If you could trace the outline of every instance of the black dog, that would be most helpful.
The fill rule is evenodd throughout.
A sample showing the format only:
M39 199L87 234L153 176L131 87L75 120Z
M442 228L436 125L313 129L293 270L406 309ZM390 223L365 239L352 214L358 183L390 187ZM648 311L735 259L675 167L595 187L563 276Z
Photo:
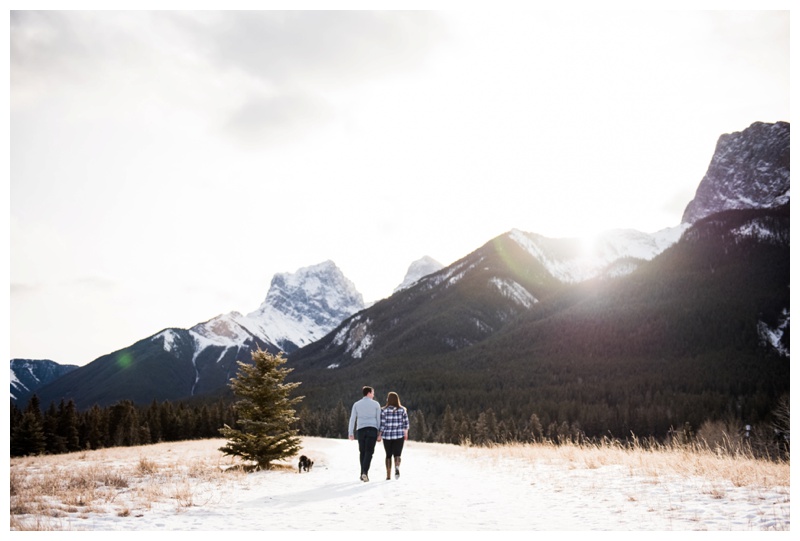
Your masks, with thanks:
M299 460L298 467L298 473L302 473L302 471L309 471L312 469L314 462L306 456L302 455Z

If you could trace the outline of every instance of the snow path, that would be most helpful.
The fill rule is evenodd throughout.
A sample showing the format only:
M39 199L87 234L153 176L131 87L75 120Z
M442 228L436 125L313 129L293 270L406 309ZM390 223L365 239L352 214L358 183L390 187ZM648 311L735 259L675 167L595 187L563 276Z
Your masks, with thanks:
M127 517L93 514L72 526L81 530L208 530L221 531L304 530L308 531L469 530L788 530L790 511L788 486L771 489L738 488L727 482L680 478L671 479L634 476L624 466L603 466L593 469L505 457L498 452L490 453L451 446L408 441L404 450L400 480L385 480L382 444L377 447L368 483L360 482L356 441L315 438L305 438L303 452L316 462L311 472L298 474L296 468L253 473L221 485L199 484L194 487L191 506L176 507L175 502L156 503L149 509Z

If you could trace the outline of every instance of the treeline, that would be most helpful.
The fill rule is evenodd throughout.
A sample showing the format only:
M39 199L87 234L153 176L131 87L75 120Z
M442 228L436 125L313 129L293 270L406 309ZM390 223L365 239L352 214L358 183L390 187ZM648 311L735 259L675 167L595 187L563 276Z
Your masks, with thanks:
M106 408L95 406L80 413L72 401L51 404L46 411L41 411L38 397L34 395L22 411L12 402L10 418L10 456L54 454L121 446L135 446L168 441L219 438L223 425L235 426L237 417L233 401L221 399L213 404L195 404L162 402L143 407L126 400ZM628 434L629 438L616 438L609 434L601 436L587 432L578 421L568 422L533 413L521 418L505 417L489 408L476 414L448 405L440 415L411 408L409 438L415 441L464 445L486 446L519 443L583 444L608 439L623 442L637 439L635 434ZM656 444L710 444L736 453L744 449L761 458L786 459L789 452L789 419L788 398L783 398L769 420L755 425L746 425L731 417L726 420L686 422L669 429L663 438L643 437L644 441ZM350 411L340 400L335 408L312 409L302 404L297 411L296 425L300 435L339 439L346 438Z
M235 413L232 404L220 401L213 404L189 405L183 403L155 402L146 407L137 406L132 401L124 400L105 408L94 406L85 411L78 411L73 401L61 401L57 407L54 402L43 412L38 397L33 395L24 409L20 409L12 402L10 414L10 456L20 456L63 453L120 446L135 446L167 441L213 438L219 437L219 429L225 424L232 425L235 421Z
M214 403L154 402L147 406L136 405L131 400L124 400L105 408L96 405L84 411L79 411L72 400L60 402L58 406L53 403L43 412L38 395L33 395L23 410L12 402L10 409L10 456L23 456L47 454L58 454L111 447L144 445L161 442L197 439L220 438L220 429L225 425L236 427L237 414L233 399L223 397ZM302 406L297 412L297 427L301 435L334 438L346 438L349 418L349 410L340 402L338 408L313 412Z
M681 445L686 446L705 445L733 454L744 452L760 458L775 460L788 458L790 429L788 399L786 395L767 419L755 425L747 424L732 416L722 420L701 419L692 422L686 421L675 426L669 426L659 438L650 435L639 437L632 432L621 438L613 436L610 432L589 434L578 420L570 422L535 413L519 418L505 417L490 408L475 414L447 405L441 414L426 413L421 410L409 410L410 424L409 439L423 442L485 446L521 443L582 444L594 443L600 441L614 441L624 445ZM305 405L299 412L299 428L302 435L336 438L347 438L348 409L340 402L335 408L310 411Z

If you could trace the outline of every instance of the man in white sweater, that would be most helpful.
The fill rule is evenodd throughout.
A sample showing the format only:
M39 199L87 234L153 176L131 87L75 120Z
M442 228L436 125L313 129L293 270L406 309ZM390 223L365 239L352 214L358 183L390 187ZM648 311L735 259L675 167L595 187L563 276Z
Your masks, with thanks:
M376 443L381 441L380 432L381 407L378 402L374 400L374 388L367 386L363 386L363 398L353 404L349 421L348 434L351 441L356 433L359 446L361 474L360 479L365 482L369 481L368 474Z

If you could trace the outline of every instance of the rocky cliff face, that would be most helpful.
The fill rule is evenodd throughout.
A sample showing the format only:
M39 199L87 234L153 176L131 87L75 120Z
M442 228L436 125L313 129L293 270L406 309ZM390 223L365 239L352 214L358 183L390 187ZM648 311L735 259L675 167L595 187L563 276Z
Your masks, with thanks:
M685 209L682 222L692 224L709 215L726 210L776 207L789 202L790 180L790 125L786 122L769 123L756 122L741 132L722 135L719 139L709 167L699 186L694 198Z
M331 260L316 265L303 268L292 274L281 273L274 276L266 299L258 309L247 315L244 325L262 339L273 342L286 352L308 344L328 333L346 318L363 309L365 305L362 296L351 282Z

